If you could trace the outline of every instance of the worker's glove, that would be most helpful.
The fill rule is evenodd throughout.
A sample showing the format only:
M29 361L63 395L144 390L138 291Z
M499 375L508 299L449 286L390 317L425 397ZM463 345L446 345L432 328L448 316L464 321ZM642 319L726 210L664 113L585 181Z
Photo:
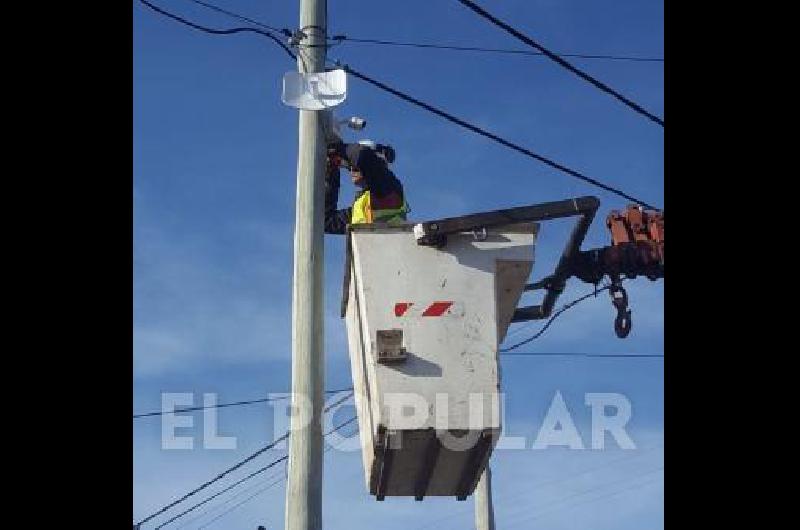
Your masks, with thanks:
M334 141L336 142L331 142L327 144L327 150L329 154L333 154L337 155L341 158L346 158L347 154L346 153L346 144L341 141Z
M329 165L336 167L337 169L343 165L349 169L349 165L346 152L346 144L340 141L327 144L327 156Z

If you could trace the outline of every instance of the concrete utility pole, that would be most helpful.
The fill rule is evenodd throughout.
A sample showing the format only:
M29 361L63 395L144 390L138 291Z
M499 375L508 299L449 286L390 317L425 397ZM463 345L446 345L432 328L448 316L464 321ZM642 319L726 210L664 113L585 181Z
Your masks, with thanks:
M292 399L293 411L289 444L288 484L286 490L285 530L320 530L322 526L322 479L323 443L321 419L324 397L323 314L323 270L325 141L322 128L323 112L299 110L299 143L294 250L294 267L292 333ZM298 68L301 73L324 72L325 56L326 0L300 0L300 29L306 36L300 40L298 48Z
M478 483L474 494L476 530L495 530L494 515L491 490L491 472L488 463Z

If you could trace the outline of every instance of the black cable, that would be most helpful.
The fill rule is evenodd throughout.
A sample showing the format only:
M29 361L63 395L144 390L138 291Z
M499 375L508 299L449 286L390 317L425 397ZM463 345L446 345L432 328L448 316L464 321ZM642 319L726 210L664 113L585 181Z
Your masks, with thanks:
M246 481L266 471L279 463L288 460L288 455L279 458L246 476L213 495L194 505L165 522L156 527L157 530L167 525L189 513L217 497L241 484ZM325 437L345 427L357 419L355 416L333 428L323 435ZM341 400L337 404L345 401Z
M269 464L261 468L211 496L185 510L163 523L154 528L158 530L184 516L217 497L230 490L242 483L258 475L280 463L288 459L288 454L275 460Z
M610 192L650 209L659 210L659 209L643 201L612 187L529 150L502 138L494 134L474 125L388 86L357 71L348 65L337 64L343 69L354 76L380 89L390 93L408 102L418 106L450 121L512 149L544 163L549 166L595 186Z
M658 448L663 448L663 444L659 444L643 450L641 454L637 454L607 461L599 465L586 468L581 471L565 476L560 476L532 484L528 490L516 493L509 496L494 497L494 502L501 500L505 503L530 493L530 491L538 490L544 487L565 482L600 469L639 458L645 453ZM424 526L417 528L417 530L423 530L435 526L442 521L453 518L453 514L432 521ZM466 513L472 511L472 507L465 510L460 510L459 513Z
M181 413L216 408L222 408L226 407L259 403L285 400L290 398L290 396L282 396L280 397L268 398L220 404L211 406L202 406L178 409L171 411L149 412L151 413L134 414L132 419L147 417L158 416L175 413Z
M192 496L229 474L268 450L271 449L280 442L288 438L291 432L287 431L286 433L249 456L188 493L140 521L136 524L141 525L145 523ZM353 394L351 393L343 398L325 408L322 412L326 412L349 398Z
M198 530L206 528L229 513L233 511L282 481L282 478L278 478L278 479L270 483L250 496L235 505L231 507L227 510L219 514L215 517L201 526L198 527Z
M663 470L665 466L659 466L632 477L628 476L621 479L594 486L584 490L571 493L571 494L551 502L546 503L535 508L536 512L533 516L518 512L515 520L512 515L511 522L507 521L507 527L512 527L520 523L525 522L529 523L535 519L539 519L551 513L558 512L561 508L542 511L542 508L551 508L571 499L593 493L597 491L638 479ZM637 488L659 479L652 479L641 483L632 485L612 493L595 497L592 501L619 494L626 491ZM585 504L587 502L579 502L577 505ZM577 504L572 504L573 508ZM519 515L524 515L520 519Z
M189 527L212 512L225 508L228 504L237 499L252 492L271 481L277 478L279 483L284 478L281 472L277 470L277 472L267 477L261 482L241 491L237 492L227 499L214 506L209 507L187 520L177 527L178 530Z
M336 35L328 39L335 42L327 47L331 47L346 41L356 43L401 46L420 48L439 49L459 51L473 51L534 56L543 56L544 52L534 52L526 50L518 50L478 47L405 42L349 37L345 35ZM222 8L216 5L199 0L187 0L194 3L236 19L253 24L272 31L291 37L293 33L287 28L277 28L240 14ZM623 56L596 54L581 54L559 53L558 56L588 59L611 60L642 62L665 62L660 58ZM303 47L317 47L326 45L299 45Z
M330 39L338 43L347 42L408 47L428 49L437 49L457 51L484 52L533 56L544 56L544 52L495 48L449 45L443 45L427 43L423 43L391 41L376 39L355 38L345 35L335 35ZM665 62L662 58L624 56L595 54L559 53L555 55L562 57L569 57L585 59L611 60L639 62Z
M236 464L191 491L183 496L136 523L140 526L145 523L168 510L183 501L194 495L255 458L289 437L289 431L272 442Z
M457 0L457 1L511 34L523 42L540 51L546 56L557 63L590 83L597 88L611 95L633 110L640 114L664 127L664 120L649 112L636 103L621 94L610 87L579 69L574 66L554 53L550 51L509 25L498 19L470 0Z
M218 35L224 35L249 32L261 35L271 39L277 44L294 60L296 60L295 56L289 48L279 39L272 34L255 28L243 27L219 30L221 29L208 28L195 23L167 11L151 3L147 0L140 0L141 3L158 13L190 27L208 33Z
M293 35L292 31L287 28L280 29L239 14L219 7L213 4L199 0L188 0L190 1L207 8L226 15L233 18L250 23L281 34L287 37L292 37ZM311 48L321 46L327 46L327 44L317 45L305 45L297 43L292 44L298 48ZM298 53L298 55L303 65L304 72L308 70L308 67L306 62L302 55ZM309 28L316 28L316 26L309 26ZM302 30L307 28L300 28Z
M612 285L608 285L596 290L566 304L550 317L550 318L538 332L532 336L508 348L500 349L498 353L506 353L520 346L528 343L540 337L557 318L566 311L586 299L594 296L598 293L609 289Z
M173 413L181 413L216 408L220 408L243 405L291 399L291 395L287 395L285 396L266 398L213 405L214 406L202 406L178 409L174 411L164 412L165 411L136 414L133 415L133 419L163 415ZM353 391L352 387L348 388L335 390L328 390L324 392L327 394L338 393L346 391Z
M347 420L341 424L333 428L323 436L327 436L337 431L353 422L357 420L357 419L356 415L348 420Z
M562 353L556 352L508 352L503 355L510 356L531 356L554 357L562 356L575 357L604 358L624 358L628 357L633 358L663 358L665 354L596 354L576 352L566 352Z
M392 88L353 69L347 65L342 65L346 71L363 80L406 101L421 107L450 121L512 149L542 162L551 167L636 203L651 209L659 210L653 206L612 187L560 164L462 120L430 105ZM196 29L214 34L229 34L248 31L260 34L271 39L284 49L292 58L296 60L295 56L279 39L268 33L252 28L237 28L226 30L216 30L201 26L177 16L153 5L146 0L139 0L155 11Z
M256 496L286 479L286 477L282 476L265 487L241 502L215 517L203 525L197 528L205 528L212 523L226 515ZM355 416L346 421L325 434L325 437L351 423L357 419ZM330 448L330 446L325 448L326 453ZM230 502L234 497L225 502ZM265 482L269 481L268 478Z
M347 65L340 65L346 71L363 80L406 101L421 107L450 121L481 135L565 173L645 207L656 210L657 208L630 195L538 154L458 118L439 109L390 87L355 70ZM188 21L154 6L146 0L139 0L158 12L194 28L214 34L229 34L244 31L254 32L268 37L281 46L292 58L296 59L295 55L281 42L271 34L252 28L236 28L228 30L213 30Z
M237 13L226 10L218 6L199 0L189 0L189 1L215 11L236 19L256 25L275 32L280 33L288 37L291 37L292 33L288 28L277 28L239 14Z

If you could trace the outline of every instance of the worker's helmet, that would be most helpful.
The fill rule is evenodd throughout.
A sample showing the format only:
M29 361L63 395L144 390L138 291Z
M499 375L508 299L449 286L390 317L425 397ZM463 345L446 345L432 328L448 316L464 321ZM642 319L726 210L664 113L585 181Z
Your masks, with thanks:
M358 143L361 145L368 147L378 155L383 161L388 163L384 155L378 148L378 144L371 140L366 139L364 140L360 140Z
M378 156L388 164L394 163L395 158L395 152L393 148L388 145L380 144L368 139L358 141L358 144L368 147L374 151Z

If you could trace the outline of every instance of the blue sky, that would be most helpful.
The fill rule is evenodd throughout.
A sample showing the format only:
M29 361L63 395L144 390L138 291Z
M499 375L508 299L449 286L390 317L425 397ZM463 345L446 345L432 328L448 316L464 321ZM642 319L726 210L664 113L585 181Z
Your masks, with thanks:
M209 36L165 19L133 1L134 411L158 410L162 392L193 392L198 406L204 393L217 393L220 402L252 399L289 389L292 248L297 146L297 112L280 103L281 75L296 66L270 41L253 35ZM508 435L529 437L528 449L496 451L492 458L498 528L659 529L663 521L663 359L606 359L507 357L501 360ZM346 44L330 49L329 57L341 59L362 72L649 202L664 207L663 129L543 58ZM394 171L404 182L414 221L587 195L599 196L602 206L584 247L608 244L603 218L612 209L625 207L625 200L595 189L351 78L348 98L337 113L366 117L368 126L361 137L392 144L398 153ZM663 57L663 1L484 0L481 5L557 52ZM273 435L273 411L263 404L219 410L219 433L237 438L236 450L202 449L202 413L194 416L196 445L195 450L162 451L159 419L135 420L133 441L134 515L137 521L265 444ZM329 33L356 37L521 49L525 46L452 0L381 2L329 0ZM379 504L365 492L360 454L333 450L326 452L324 511L327 528L464 528L470 526L472 501L391 499ZM542 338L521 349L542 352L663 353L663 283L641 279L628 283L635 324L629 339L617 339L612 330L613 312L607 294L586 301L560 318ZM586 392L617 392L628 396L634 412L628 428L639 449L625 452L609 441L605 451L531 450L530 446L557 390L562 394L588 447L590 410L584 403ZM325 271L326 387L340 389L351 385L343 321L338 318L343 262L343 238L326 236ZM660 117L664 115L663 63L572 60ZM279 528L283 526L284 488L281 482L208 527L234 529ZM219 0L218 5L281 28L297 25L297 1ZM534 279L552 270L571 225L560 221L542 226ZM242 24L184 0L163 0L158 4L211 27L224 28ZM560 302L566 302L588 291L589 286L573 280ZM512 326L513 339L525 338L542 324ZM226 508L222 507L187 527L195 529ZM254 463L261 466L284 453L275 450ZM350 197L354 188L343 180L342 202Z

